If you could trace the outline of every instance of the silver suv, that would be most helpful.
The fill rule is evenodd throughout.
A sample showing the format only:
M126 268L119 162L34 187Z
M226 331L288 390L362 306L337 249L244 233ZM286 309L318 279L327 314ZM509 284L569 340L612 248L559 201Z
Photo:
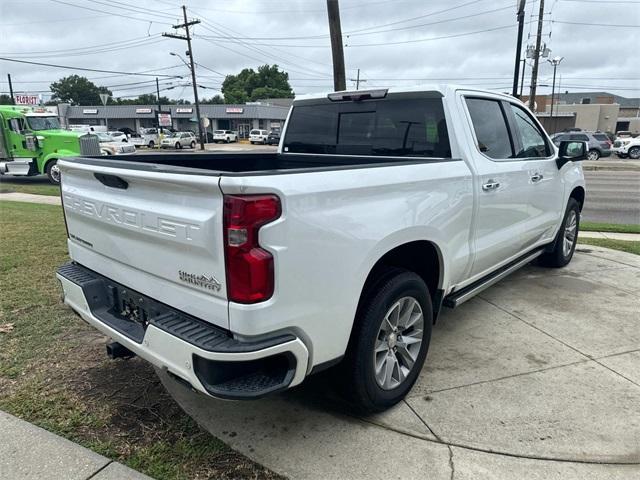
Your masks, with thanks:
M575 132L561 132L555 134L551 137L553 142L556 146L559 146L561 141L583 141L588 142L588 160L597 160L602 157L609 157L612 152L612 143L608 136L605 133L599 132L573 131Z

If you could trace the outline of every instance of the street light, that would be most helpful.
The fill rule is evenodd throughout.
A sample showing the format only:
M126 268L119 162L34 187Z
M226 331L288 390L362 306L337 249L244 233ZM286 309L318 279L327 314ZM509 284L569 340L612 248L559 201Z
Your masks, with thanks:
M551 59L546 60L552 65L554 69L553 74L552 91L551 100L550 119L550 123L554 122L553 121L553 111L554 103L555 91L556 71L558 66L562 61L565 58L558 56Z
M190 67L190 65L178 54L174 52L170 52L168 53L172 56L175 56L179 58L189 69Z

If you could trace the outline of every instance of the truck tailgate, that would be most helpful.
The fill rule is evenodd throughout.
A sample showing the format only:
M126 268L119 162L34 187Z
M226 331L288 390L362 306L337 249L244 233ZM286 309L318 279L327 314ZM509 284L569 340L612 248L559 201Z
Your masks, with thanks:
M204 175L158 172L142 169L98 166L94 164L60 160L58 164L62 173L62 196L69 238L69 251L73 260L132 289L173 307L228 329L228 312L226 295L222 216L223 200L217 175Z

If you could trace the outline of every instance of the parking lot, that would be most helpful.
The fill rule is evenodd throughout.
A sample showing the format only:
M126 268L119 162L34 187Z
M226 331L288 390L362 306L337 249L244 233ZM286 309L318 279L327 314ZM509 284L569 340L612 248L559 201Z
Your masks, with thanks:
M249 403L217 401L191 392L165 375L162 381L183 408L202 426L240 452L280 474L295 478L328 478L445 478L632 479L640 473L640 409L640 332L638 328L640 260L637 256L589 246L580 246L571 265L552 274L534 265L506 279L458 309L445 311L434 330L426 365L409 397L392 410L375 416L359 416L339 401L332 390L336 370L319 375L291 392Z

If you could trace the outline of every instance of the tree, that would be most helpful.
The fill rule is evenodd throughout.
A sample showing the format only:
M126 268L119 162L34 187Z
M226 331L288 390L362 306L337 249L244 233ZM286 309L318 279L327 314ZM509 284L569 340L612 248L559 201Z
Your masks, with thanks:
M225 79L222 86L222 92L224 96L225 103L244 103L248 101L254 101L266 98L293 98L294 94L288 79L288 73L279 70L277 65L263 65L259 67L257 72L252 69L243 69L238 75L228 75Z
M223 104L225 103L223 98L219 95L215 95L209 99L205 98L202 99L200 103L203 104Z
M13 103L10 96L5 94L0 94L0 105L12 105Z
M52 101L67 103L74 105L99 105L101 102L99 94L104 93L112 96L112 92L105 87L99 87L84 77L76 75L71 75L51 84L50 89L53 94Z

